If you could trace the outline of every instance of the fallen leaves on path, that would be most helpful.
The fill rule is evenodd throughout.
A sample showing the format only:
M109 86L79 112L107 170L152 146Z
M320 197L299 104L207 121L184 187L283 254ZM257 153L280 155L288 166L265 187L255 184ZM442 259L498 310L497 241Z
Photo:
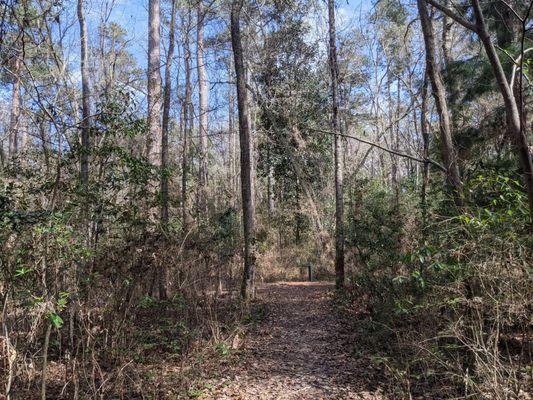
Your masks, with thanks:
M212 379L205 385L211 389L200 398L205 399L258 399L294 400L299 399L358 399L382 399L379 389L368 389L366 384L373 373L372 367L350 356L350 348L346 346L346 337L329 301L328 294L332 289L331 284L326 282L296 283L272 283L259 292L260 299L267 311L266 318L249 331L242 345L240 356L223 374L223 378Z

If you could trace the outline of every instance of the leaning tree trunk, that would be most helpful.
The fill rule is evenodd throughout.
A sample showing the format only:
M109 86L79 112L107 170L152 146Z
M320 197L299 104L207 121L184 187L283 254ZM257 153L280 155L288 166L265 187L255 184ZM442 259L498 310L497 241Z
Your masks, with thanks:
M240 26L240 15L243 4L243 0L234 0L231 9L231 39L234 58L234 63L236 78L240 147L241 155L240 159L241 165L241 184L243 219L244 241L244 264L243 277L241 289L241 297L245 299L253 296L254 292L255 248L254 205L252 195L252 179L251 138L249 122L249 105L247 97L247 93L244 60Z
M90 119L90 94L88 48L88 38L87 29L84 11L84 0L78 0L77 8L78 20L80 28L80 47L81 55L80 64L82 87L82 111L81 132L80 172L82 184L85 190L87 189L89 180L89 149Z
M208 172L207 151L208 143L207 139L208 121L208 90L204 57L204 25L205 13L203 4L203 0L199 0L197 8L197 67L199 90L199 148L198 207L199 218L205 217L207 212L207 188Z
M528 141L525 128L521 122L521 115L516 100L513 95L494 45L488 32L479 0L472 0L472 4L475 24L461 17L435 0L425 0L429 3L467 29L477 34L483 45L492 68L505 105L508 129L512 137L517 155L519 159L528 198L528 202L530 213L530 222L533 227L533 165L531 156L528 145Z
M336 288L341 289L344 285L345 278L344 263L344 219L343 186L342 139L340 135L339 101L338 96L338 71L336 41L334 0L328 0L329 26L329 63L331 78L332 108L332 130L334 134L334 151L335 173L335 201L336 205L335 210L336 223L335 234L335 262Z
M487 29L483 14L478 0L473 0L472 4L476 21L477 32L487 54L503 98L506 111L507 121L509 131L512 136L521 167L528 198L528 202L530 213L530 222L533 222L533 165L531 155L529 150L528 141L525 128L522 124L520 112L515 98L513 94L498 56Z
M426 53L426 68L429 79L431 83L434 100L439 118L439 122L441 141L441 150L447 173L447 180L453 191L454 200L457 206L463 206L463 189L452 138L450 116L447 104L445 89L436 59L436 51L434 34L432 22L429 16L427 6L425 0L417 0L418 9L424 41Z

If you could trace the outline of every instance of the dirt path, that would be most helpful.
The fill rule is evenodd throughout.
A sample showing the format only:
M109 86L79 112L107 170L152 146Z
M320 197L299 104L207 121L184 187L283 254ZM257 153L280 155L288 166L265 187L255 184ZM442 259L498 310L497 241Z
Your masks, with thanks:
M350 347L345 345L346 336L341 333L341 327L337 320L328 300L328 293L332 288L331 283L317 282L315 283L278 283L270 285L260 291L259 295L266 308L266 318L249 332L244 342L242 352L237 362L224 373L222 378L212 382L210 393L203 399L274 399L278 400L309 399L380 399L378 392L365 389L365 385L373 371L349 355Z

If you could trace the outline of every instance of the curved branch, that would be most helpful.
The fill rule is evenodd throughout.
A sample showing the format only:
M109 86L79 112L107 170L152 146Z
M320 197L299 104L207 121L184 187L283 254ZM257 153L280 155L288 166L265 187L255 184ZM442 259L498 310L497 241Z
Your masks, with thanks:
M474 32L478 33L478 27L476 24L469 21L463 18L456 13L450 9L444 6L437 1L433 0L426 0L426 2L436 8L449 17L464 27Z
M310 127L306 127L307 129L315 131L332 135L336 135L356 140L363 143L376 147L387 152L398 156L407 158L418 162L425 163L429 163L435 166L443 172L447 172L446 168L441 164L431 159L420 158L409 154L390 149L380 144L365 139L350 135L342 133L336 133L329 131Z

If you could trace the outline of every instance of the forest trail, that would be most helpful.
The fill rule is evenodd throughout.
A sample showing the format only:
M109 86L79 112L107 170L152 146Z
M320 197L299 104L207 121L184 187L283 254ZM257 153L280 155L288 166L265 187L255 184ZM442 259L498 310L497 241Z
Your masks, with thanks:
M346 333L342 334L342 326L338 320L328 297L333 286L328 282L282 282L268 285L259 291L260 304L265 307L266 317L247 333L239 359L222 376L226 376L211 383L212 390L202 399L270 399L274 400L317 399L380 399L379 391L365 389L365 383L371 381L371 375L374 371L363 361L350 356L351 346L346 346Z

